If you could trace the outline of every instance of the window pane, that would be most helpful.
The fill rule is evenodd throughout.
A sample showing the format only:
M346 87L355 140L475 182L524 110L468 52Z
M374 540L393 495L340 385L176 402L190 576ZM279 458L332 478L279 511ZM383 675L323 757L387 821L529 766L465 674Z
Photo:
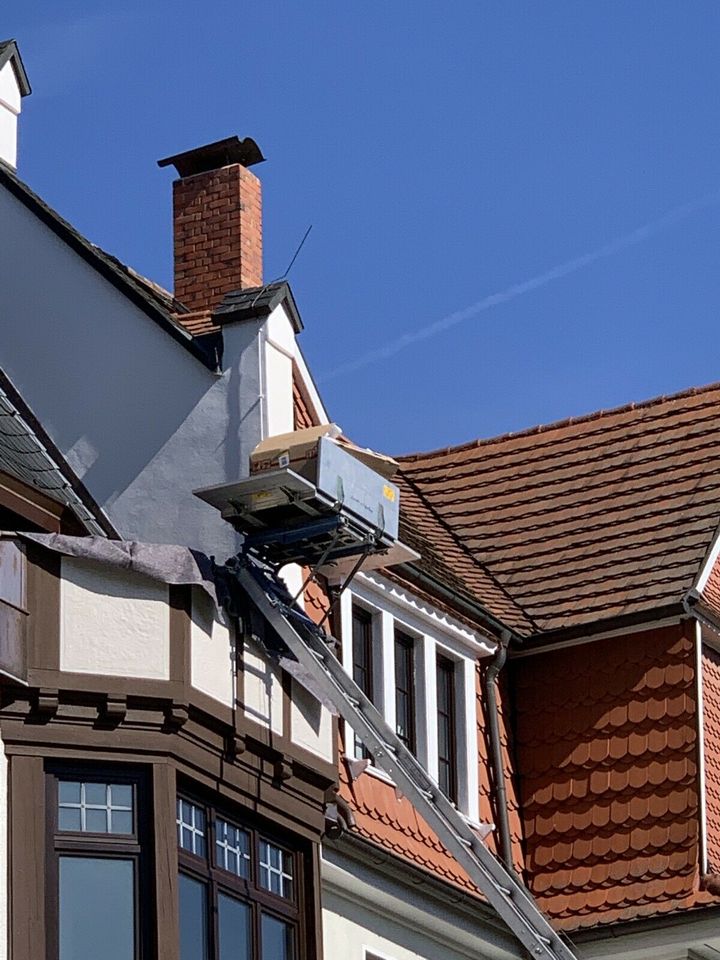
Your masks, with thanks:
M182 848L200 857L205 857L206 853L205 838L205 814L202 808L185 800L178 799L177 808L178 842Z
M295 960L293 928L288 924L263 912L261 920L261 956L262 960Z
M250 850L249 833L236 827L220 818L216 818L216 864L223 869L240 877L245 878L249 877Z
M131 834L133 831L132 814L129 812L123 812L112 810L112 820L111 833L120 834Z
M353 607L352 614L352 673L353 679L370 700L373 700L373 660L372 637L372 619L370 614L358 607ZM371 759L369 753L356 735L354 741L354 756L359 759Z
M107 814L105 810L86 809L85 814L86 818L85 827L86 832L103 833L108 832L107 819Z
M261 838L260 845L260 885L265 889L279 896L292 899L293 893L293 856L281 848Z
M70 831L79 832L81 829L81 817L79 805L77 809L64 808L60 808L58 814L58 826L60 831Z
M414 672L414 654L415 644L413 638L397 630L395 637L394 651L395 657L395 675L396 733L410 751L414 753L416 748L415 739L415 695Z
M180 960L207 960L207 923L206 892L205 885L181 873L179 880L180 953Z
M114 808L126 808L130 809L132 806L132 786L128 784L113 784L110 786L111 792L111 803Z
M134 866L132 860L61 856L59 860L59 960L135 960Z
M62 805L62 802L80 804L81 786L79 782L61 781L59 784L59 800Z
M133 791L131 786L96 782L60 781L58 785L58 826L60 830L100 833L133 834ZM122 814L118 818L116 811Z
M84 783L85 801L88 805L97 805L105 807L107 802L107 785L103 783Z
M219 960L251 960L252 953L251 942L251 912L249 906L225 895L220 893L218 905Z
M455 732L456 712L454 690L454 663L446 658L438 655L437 662L437 713L438 735L438 782L441 789L450 800L457 801L457 764Z

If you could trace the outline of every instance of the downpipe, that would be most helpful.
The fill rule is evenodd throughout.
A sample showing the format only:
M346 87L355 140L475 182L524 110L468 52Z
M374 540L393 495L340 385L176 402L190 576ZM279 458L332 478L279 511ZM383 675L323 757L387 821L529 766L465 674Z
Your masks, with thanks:
M497 825L499 829L499 846L501 859L509 871L515 876L508 812L507 796L500 730L497 690L497 679L506 662L510 635L509 631L502 631L499 644L485 675L483 683L487 703L490 740L490 759L492 766L495 784Z

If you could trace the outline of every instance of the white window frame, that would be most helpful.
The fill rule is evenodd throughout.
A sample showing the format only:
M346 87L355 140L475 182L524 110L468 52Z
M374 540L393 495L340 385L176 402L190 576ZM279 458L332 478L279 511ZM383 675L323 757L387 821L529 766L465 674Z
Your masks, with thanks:
M437 783L438 772L436 662L439 654L456 663L455 682L456 725L458 741L457 757L458 809L472 822L479 822L478 738L476 694L476 670L478 659L494 654L495 644L448 615L387 580L377 573L357 574L351 587L342 594L340 608L343 665L348 672L352 672L352 605L361 607L372 615L374 648L373 671L375 704L391 727L395 727L395 682L394 641L396 628L416 639L416 738L418 759ZM352 754L353 733L348 726L346 734L346 749ZM388 780L385 774L370 765L369 772Z

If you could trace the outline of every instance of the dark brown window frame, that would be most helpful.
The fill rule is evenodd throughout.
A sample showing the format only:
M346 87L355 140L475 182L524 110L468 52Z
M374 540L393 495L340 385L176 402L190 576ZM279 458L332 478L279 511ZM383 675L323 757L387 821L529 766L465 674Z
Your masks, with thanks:
M308 887L314 878L309 850L294 837L267 825L243 810L236 811L215 799L202 796L180 783L177 797L202 809L205 816L205 857L197 856L178 844L178 868L180 873L206 885L206 927L208 935L207 953L209 960L217 960L219 947L218 940L219 894L223 893L250 906L252 921L252 960L260 960L260 929L262 913L266 913L289 924L294 930L294 960L316 960L311 942L311 921L308 911L313 910L313 893ZM251 860L249 878L243 878L216 865L216 821L219 818L250 835ZM260 839L271 842L291 856L293 867L293 897L289 898L274 894L259 885Z
M393 638L394 650L396 732L407 748L415 755L417 749L416 696L415 664L417 639L396 625ZM398 715L399 696L404 696L407 707L407 735L400 734Z
M438 756L438 784L449 799L457 804L459 794L458 785L458 755L456 737L458 722L457 700L455 687L457 666L457 662L438 652L436 656L436 708ZM441 726L447 724L447 736L448 752L447 756L441 754ZM444 687L443 697L441 702L441 687Z
M353 601L351 615L351 644L352 678L369 699L374 702L375 684L374 670L375 666L373 644L373 615L363 607ZM352 753L356 758L371 759L370 754L355 734ZM361 670L365 675L364 683L361 674ZM358 635L362 630L362 636Z
M81 856L131 860L134 865L134 900L135 934L134 952L137 960L151 960L155 953L156 931L156 917L154 891L154 865L152 845L152 794L150 776L147 770L123 765L50 762L46 764L45 774L47 815L46 820L47 931L46 940L47 960L57 960L59 953L60 904L59 899L59 867L61 856ZM86 832L62 831L58 830L58 782L74 780L90 783L114 783L131 785L133 789L133 833L129 835Z

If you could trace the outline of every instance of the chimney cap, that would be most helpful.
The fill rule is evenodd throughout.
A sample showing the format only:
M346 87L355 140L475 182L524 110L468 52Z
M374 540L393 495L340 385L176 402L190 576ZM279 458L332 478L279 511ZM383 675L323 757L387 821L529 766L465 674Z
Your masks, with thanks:
M7 62L11 62L14 70L20 94L23 97L28 96L32 92L28 77L23 64L16 41L13 39L0 41L0 70L4 67Z
M247 168L265 160L260 149L255 141L248 137L242 140L237 136L233 136L156 161L159 167L174 166L178 174L182 178L209 171L233 164L239 164Z

